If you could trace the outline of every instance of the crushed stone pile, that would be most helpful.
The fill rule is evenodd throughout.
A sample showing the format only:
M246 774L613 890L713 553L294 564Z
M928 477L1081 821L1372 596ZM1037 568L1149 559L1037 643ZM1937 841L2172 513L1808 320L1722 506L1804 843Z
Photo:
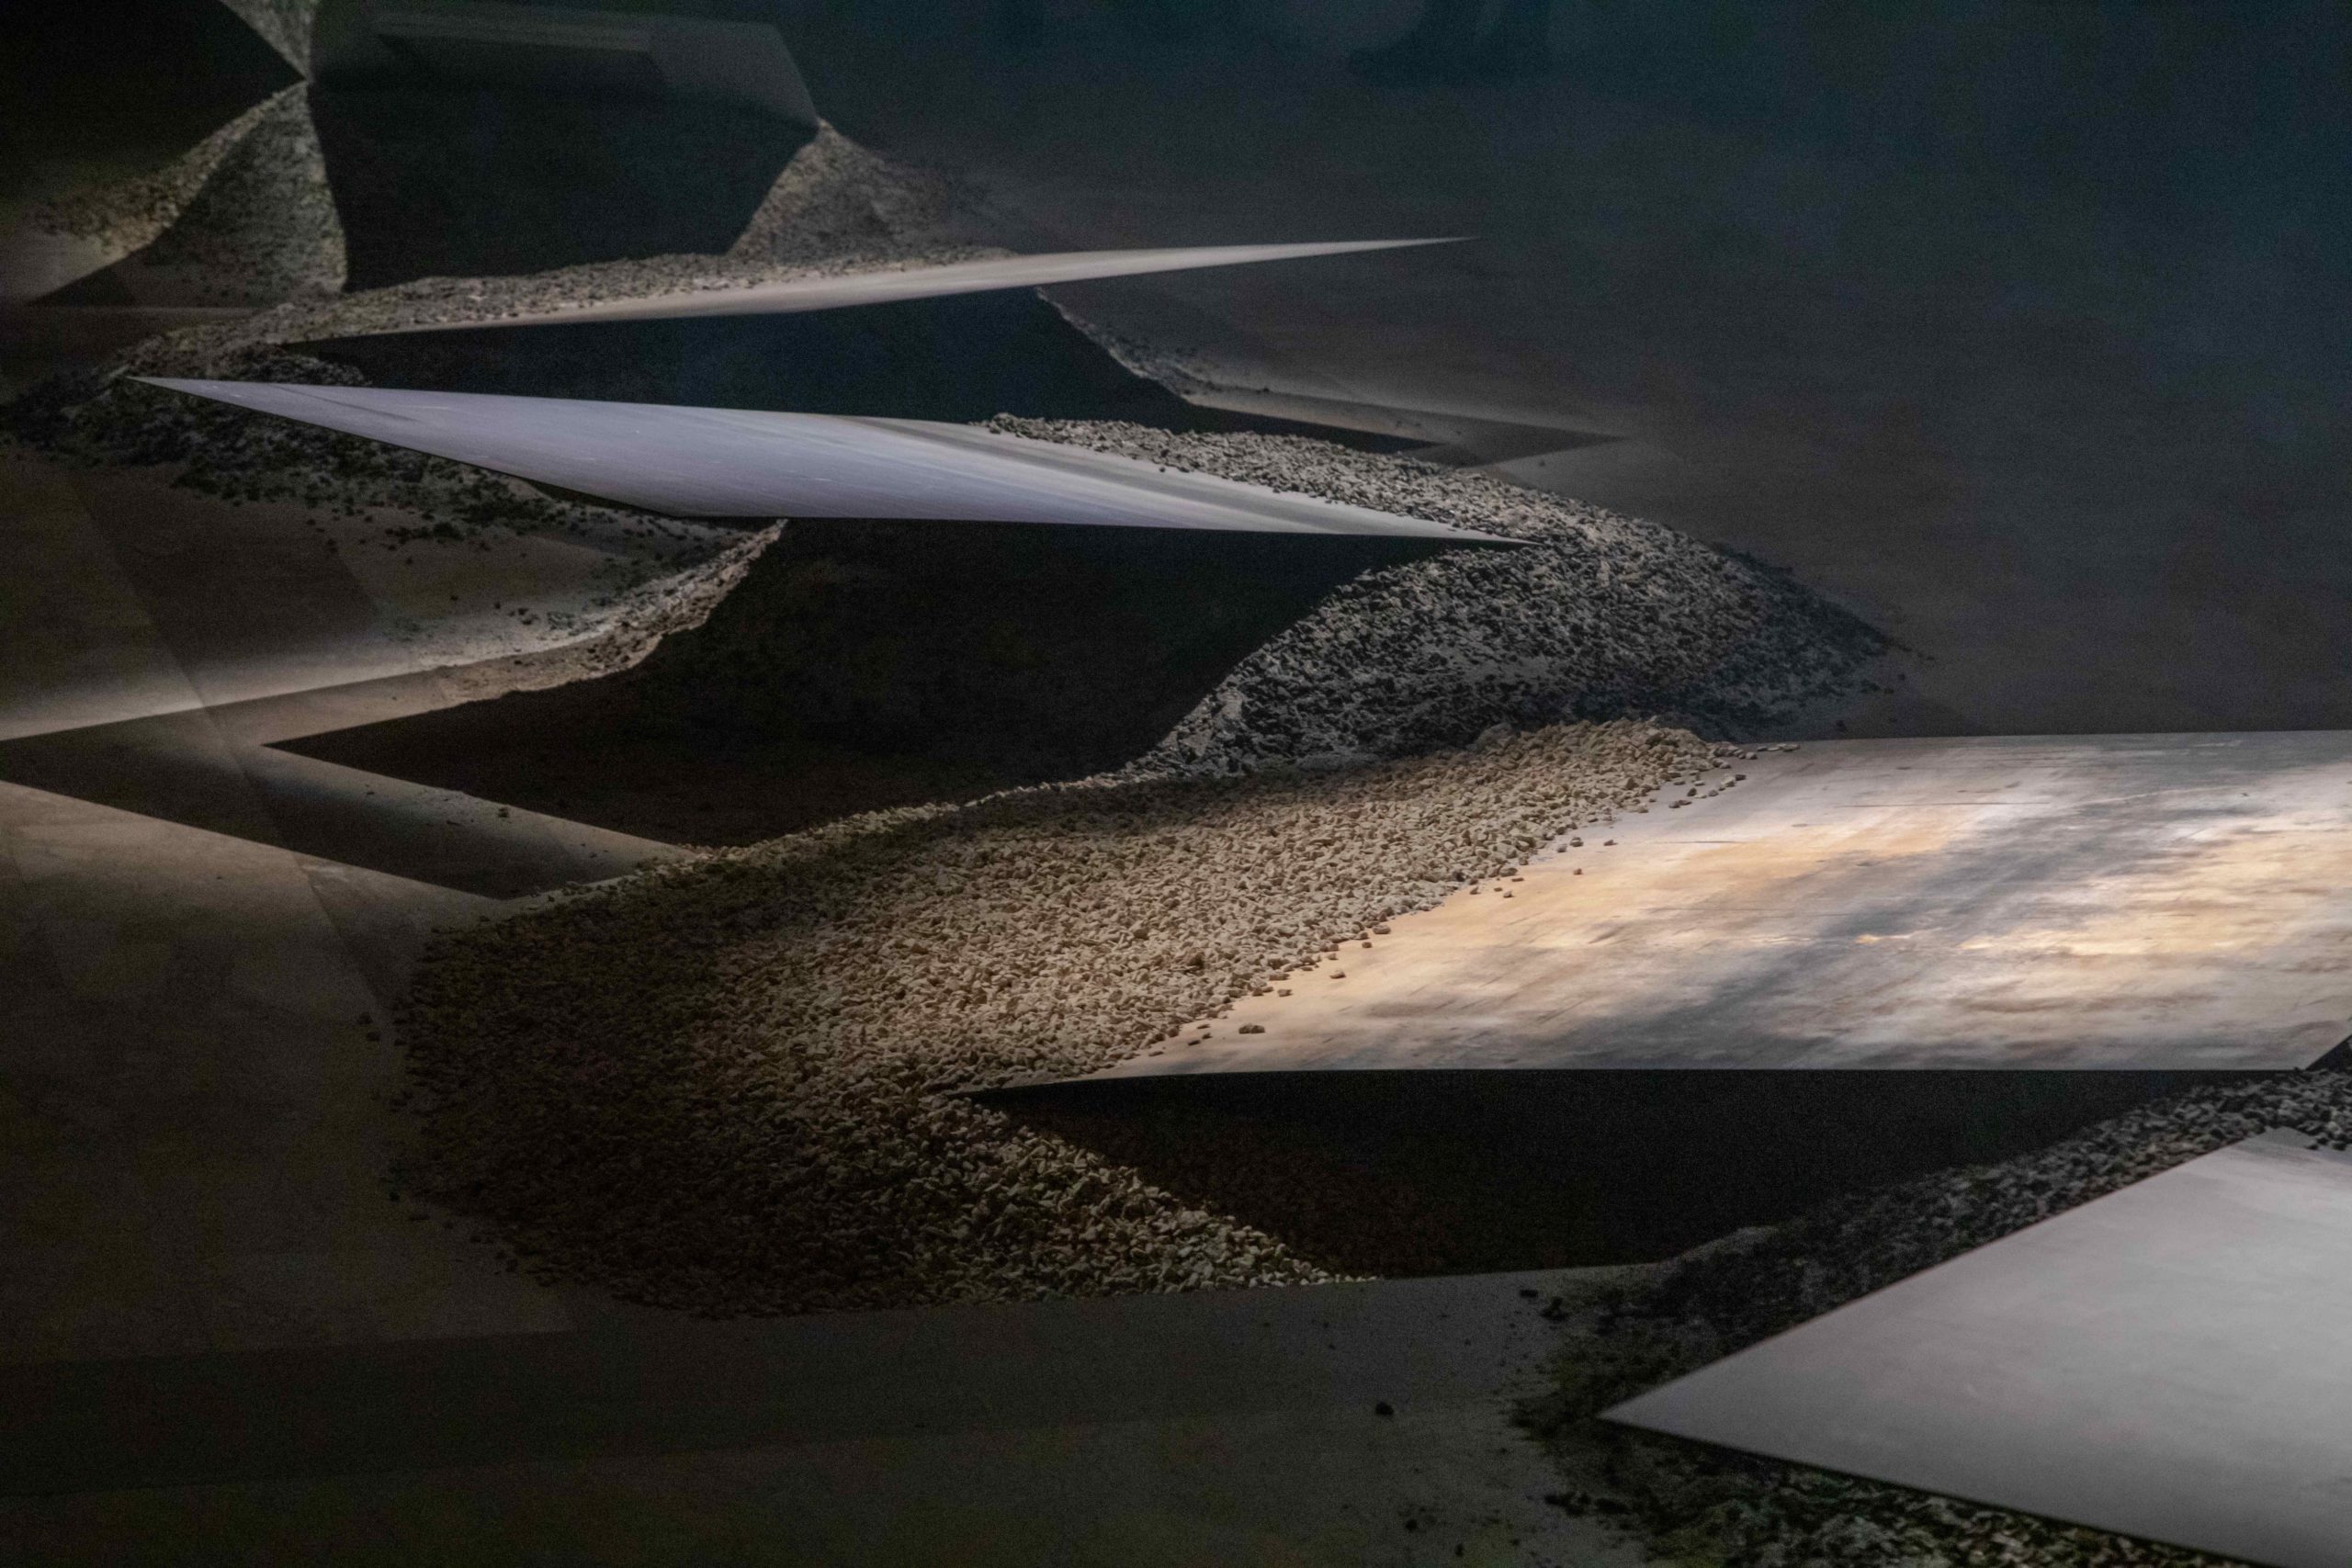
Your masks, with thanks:
M796 152L726 255L738 265L784 266L829 274L1009 254L1001 249L957 243L951 237L965 199L945 176L876 154L821 120L814 138ZM672 288L710 286L695 281Z
M1605 1482L1610 1508L1655 1546L1701 1561L2018 1568L2226 1568L2222 1560L1894 1487L1601 1426L1592 1413L1920 1271L2128 1185L2271 1128L2292 1128L2339 1150L2352 1146L2352 1071L2321 1068L2246 1082L2202 1086L2129 1111L2037 1152L1838 1199L1783 1225L1743 1234L1651 1272L1616 1295L1563 1352L1560 1393L1534 1414L1534 1424L1561 1445L1573 1472Z
M131 351L119 367L141 374L211 374L198 367L250 349L417 327L477 323L556 308L872 270L896 270L1006 254L944 237L956 199L943 180L871 153L827 125L793 156L732 248L723 255L674 254L586 263L531 274L474 277L426 277L329 298L300 298L245 318L164 334Z
M1271 766L1341 763L1461 744L1498 723L1523 728L1577 718L1652 713L1717 733L1752 733L1862 682L1866 667L1891 650L1883 635L1785 577L1670 529L1470 472L1284 435L1166 432L1129 423L996 419L991 428L1530 541L1516 550L1464 550L1363 574L1250 654L1134 767L1141 773L1236 774Z
M539 1276L600 1283L630 1299L718 1314L1309 1281L1328 1271L1279 1239L1199 1208L1088 1152L961 1098L963 1092L1094 1070L1145 1049L1261 985L1521 859L1564 833L1717 765L1717 749L1683 732L1627 721L1492 737L1475 749L1339 772L1272 773L1238 781L1098 780L1004 793L965 806L883 812L636 876L438 940L424 957L399 1022L422 1121L400 1190L470 1215Z
M48 232L98 242L121 254L151 243L175 219L225 158L272 109L283 94L252 107L202 139L196 145L159 169L134 177L68 192L45 201L31 213L32 222Z
M343 287L345 268L344 240L303 86L297 85L271 96L154 174L54 200L35 216L50 231L97 242L127 259L116 264L134 294L143 301L190 304L241 304L330 296Z
M877 155L825 122L789 159L733 243L721 254L666 254L590 262L537 272L480 277L429 276L345 294L346 244L306 86L297 84L246 112L155 174L49 202L36 219L51 231L100 241L131 257L135 288L177 303L275 303L279 309L157 339L150 353L188 366L250 348L412 327L476 323L564 306L983 258L1007 253L954 238L962 196L942 176ZM153 374L158 364L133 357L126 367Z

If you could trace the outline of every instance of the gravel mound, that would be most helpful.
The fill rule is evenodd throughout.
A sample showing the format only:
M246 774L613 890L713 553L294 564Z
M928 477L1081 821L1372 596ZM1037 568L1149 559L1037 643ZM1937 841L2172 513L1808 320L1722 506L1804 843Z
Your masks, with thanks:
M815 137L794 155L727 254L738 264L780 265L825 274L1006 254L1001 249L955 244L947 239L962 200L945 177L873 153L821 120Z
M94 276L68 287L59 297L67 301L99 300L119 288L143 303L216 304L265 303L332 295L345 284L345 242L304 87L296 85L244 113L157 174L51 205L40 220L53 231L100 240L131 254Z
M1721 733L1752 732L1855 685L1891 645L1872 628L1783 576L1667 528L1517 486L1498 478L1280 434L1170 433L1133 424L1000 419L992 428L1532 541L1517 550L1461 550L1361 575L1255 650L1135 766L1139 773L1186 775L1246 773L1269 765L1340 763L1458 745L1498 723L1524 728L1572 719L1648 713Z
M634 877L438 941L424 956L399 1023L423 1118L400 1187L474 1217L543 1277L598 1282L630 1299L710 1313L776 1312L1314 1280L1327 1270L1276 1237L1195 1207L1088 1152L960 1098L960 1092L1086 1072L1122 1059L1396 917L1515 863L1552 839L1715 764L1715 749L1682 732L1623 721L1494 738L1475 749L1340 772L1200 782L1108 780L1004 793L969 805L880 813Z
M193 302L271 302L294 298L330 296L342 288L345 275L345 240L304 88L295 86L273 97L169 227L132 259L141 273L168 278L173 297Z
M2272 1127L2293 1128L2340 1150L2352 1145L2352 1073L2332 1067L2243 1083L2201 1087L2117 1117L2038 1152L1838 1200L1782 1226L1743 1235L1657 1271L1618 1295L1564 1354L1560 1397L1535 1415L1536 1425L1564 1445L1576 1470L1604 1478L1631 1525L1661 1549L1723 1562L2012 1565L2216 1564L2220 1560L1893 1487L1607 1428L1589 1417L1611 1404L2064 1211Z
M363 385L368 378L348 367L287 345L394 327L479 321L558 305L965 258L984 253L937 240L954 202L944 182L867 153L827 125L793 160L729 255L670 255L587 265L525 276L427 279L339 296L341 241L300 86L251 110L161 176L53 210L48 220L73 232L153 239L134 260L148 275L166 274L198 294L226 278L258 294L301 296L237 320L164 333L134 345L100 368L52 377L0 410L0 428L51 455L87 463L181 465L180 483L232 500L291 499L345 513L382 506L421 513L458 538L484 525L611 533L616 525L676 541L673 565L706 559L728 531L548 497L515 480L368 442L215 407L126 380L135 375Z
M36 226L51 233L95 241L120 252L130 252L152 242L177 217L225 158L292 88L242 112L161 169L130 179L68 193L43 203L30 215Z
M121 367L139 373L218 374L197 367L244 350L415 327L481 322L553 308L868 270L894 270L1004 254L950 242L943 236L954 198L943 181L874 155L826 126L791 159L734 246L723 255L676 254L588 263L526 275L472 277L427 277L333 298L297 299L238 321L168 333L133 352Z

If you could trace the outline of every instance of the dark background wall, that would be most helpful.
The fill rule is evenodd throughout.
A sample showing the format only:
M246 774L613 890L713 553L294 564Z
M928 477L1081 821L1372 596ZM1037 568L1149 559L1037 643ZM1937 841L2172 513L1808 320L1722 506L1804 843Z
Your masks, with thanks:
M1453 231L1478 242L1437 251L1064 290L1076 308L1141 335L1204 343L1250 379L1603 431L1617 441L1512 466L1515 476L1666 521L1789 566L1932 658L1915 696L1855 721L1855 732L2308 727L2352 724L2352 642L2342 634L2352 576L2352 98L2346 6L1949 0L1905 5L1560 0L1554 37L1560 69L1526 81L1382 87L1350 74L1341 50L1409 20L1413 8L1291 5L1227 26L1214 8L1057 5L1034 45L1005 45L987 5L868 4L804 7L794 35L820 103L853 135L962 172L1010 237L1041 246Z

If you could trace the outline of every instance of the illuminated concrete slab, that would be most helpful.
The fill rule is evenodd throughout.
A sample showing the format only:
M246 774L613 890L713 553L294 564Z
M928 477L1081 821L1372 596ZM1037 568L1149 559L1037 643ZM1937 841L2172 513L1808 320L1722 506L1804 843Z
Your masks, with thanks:
M1449 238L1126 249L1029 254L695 290L638 299L565 305L537 310L414 324L339 335L390 335L473 328L794 313L1170 272L1456 243Z
M836 517L1034 523L1386 536L1500 543L1491 536L1224 479L1163 469L1136 460L964 426L925 422L429 391L154 378L151 384L445 457L628 505L682 517Z
M1176 1040L1113 1071L1118 1075L1348 1068L1717 1067L2287 1069L2308 1066L2352 1031L2352 732L1817 742L1736 765L1747 781L1690 799L1680 788L1525 865L1521 881L1488 882L1281 984L1295 994L1246 998L1198 1043Z
M2284 1568L2335 1568L2352 1559L2352 1496L2343 1458L2352 1444L2352 1323L2335 1308L2352 1290L2352 1156L2307 1147L2294 1135L2271 1134L2205 1156L1944 1264L1613 1408L1608 1420Z

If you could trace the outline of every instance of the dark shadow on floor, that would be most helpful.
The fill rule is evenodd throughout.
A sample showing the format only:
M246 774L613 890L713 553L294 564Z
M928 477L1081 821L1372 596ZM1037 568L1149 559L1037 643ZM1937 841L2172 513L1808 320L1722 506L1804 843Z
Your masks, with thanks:
M7 47L0 51L0 194L43 164L62 161L126 171L187 149L237 115L299 79L294 70L220 0L107 0L104 5L61 4L13 6L7 20Z
M624 674L506 696L277 743L277 749L668 843L707 846L749 844L866 811L974 798L1018 781L985 765L875 753L809 740L759 741L679 728L648 713Z
M1486 1271L1658 1260L1744 1226L1780 1222L1833 1196L2030 1151L2134 1106L2197 1085L2249 1076L2168 1072L1593 1071L1291 1072L1102 1080L998 1091L979 1098L1021 1122L1091 1148L1182 1197L1262 1228L1332 1269L1383 1276Z
M1124 420L1166 429L1259 431L1315 435L1364 450L1396 452L1428 445L1427 441L1295 418L1197 407L1126 367L1033 289L1010 290L778 315L506 327L319 341L307 351L358 369L378 386L972 423L1004 412L1037 417Z
M859 810L972 795L1011 784L1080 777L1124 763L1154 745L1241 660L1359 572L1422 557L1442 547L1419 541L1104 527L815 520L792 524L700 627L673 635L637 668L561 688L279 743L284 750L668 841L742 843Z
M683 99L450 85L427 88L338 86L315 89L310 98L331 189L344 227L352 290L422 277L522 274L573 264L679 253L722 254L736 241L791 157L813 134L805 127L731 105Z

